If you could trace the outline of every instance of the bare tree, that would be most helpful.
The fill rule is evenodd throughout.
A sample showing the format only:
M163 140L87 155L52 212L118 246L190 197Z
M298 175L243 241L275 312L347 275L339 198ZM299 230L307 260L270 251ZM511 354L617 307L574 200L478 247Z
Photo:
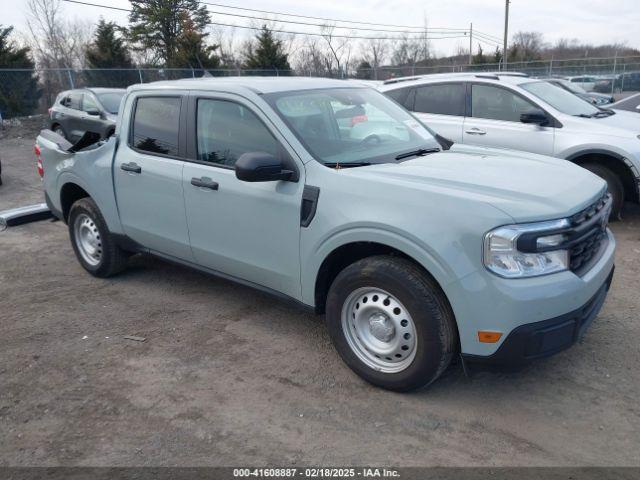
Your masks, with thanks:
M536 60L541 58L541 53L546 47L543 36L540 32L526 32L520 31L513 35L509 52L509 57L511 60L524 61Z
M83 68L85 64L84 52L91 39L92 31L91 24L88 20L68 19L63 18L60 11L60 0L27 0L27 26L29 34L29 43L35 54L38 66L48 68Z
M346 67L350 60L352 51L352 45L348 36L337 37L334 33L335 25L324 25L321 29L322 37L325 41L329 51L330 55L325 56L325 63L328 72L332 74L335 72L339 76L343 76L347 74Z
M362 56L363 60L370 64L373 70L373 79L378 80L378 69L383 63L385 61L390 50L390 45L387 40L381 39L377 39L371 39L367 40L363 47L363 51Z
M241 62L238 54L240 49L235 33L236 33L235 28L218 26L213 29L212 35L216 45L217 43L222 66L224 68L240 68Z
M322 39L316 37L306 36L302 44L296 52L294 56L294 68L303 75L316 76L325 76L330 73L327 66L332 64L331 54L326 46L326 42Z

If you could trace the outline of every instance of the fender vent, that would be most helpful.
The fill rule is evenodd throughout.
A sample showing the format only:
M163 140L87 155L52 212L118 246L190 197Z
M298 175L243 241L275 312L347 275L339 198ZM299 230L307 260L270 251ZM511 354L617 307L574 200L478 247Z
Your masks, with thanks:
M301 212L300 225L303 227L308 227L315 216L320 190L318 187L307 185L305 185L302 196Z

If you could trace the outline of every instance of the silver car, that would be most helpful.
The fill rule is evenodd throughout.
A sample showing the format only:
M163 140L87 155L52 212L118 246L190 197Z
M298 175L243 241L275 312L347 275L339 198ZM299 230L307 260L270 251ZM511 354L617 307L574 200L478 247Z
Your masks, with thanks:
M403 105L439 134L457 143L519 150L566 159L591 171L604 179L613 198L613 215L618 217L624 200L639 202L640 168L640 119L633 113L600 108L589 104L572 94L545 81L533 79L521 74L464 73L431 75L386 81L380 90Z

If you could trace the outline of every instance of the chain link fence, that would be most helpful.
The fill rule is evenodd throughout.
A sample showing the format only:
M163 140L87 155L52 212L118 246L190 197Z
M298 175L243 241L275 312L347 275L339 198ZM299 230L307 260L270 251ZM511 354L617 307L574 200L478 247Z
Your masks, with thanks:
M125 88L131 84L209 76L217 77L228 76L290 76L295 75L343 78L355 78L380 81L398 77L458 72L517 71L537 77L559 76L564 77L583 76L584 81L582 85L603 93L611 93L627 91L640 91L640 57L587 58L566 60L551 60L509 63L505 66L498 63L475 64L471 65L451 64L447 65L382 67L369 69L358 69L348 73L342 72L278 70L217 69L213 70L146 68L116 69L42 69L36 70L14 69L0 69L0 114L5 118L46 112L60 92L74 88L97 87Z

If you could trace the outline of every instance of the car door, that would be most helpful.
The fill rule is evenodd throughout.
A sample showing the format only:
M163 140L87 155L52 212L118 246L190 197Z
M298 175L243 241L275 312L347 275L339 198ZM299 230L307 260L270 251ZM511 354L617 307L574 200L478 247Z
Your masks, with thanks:
M191 246L196 263L221 273L295 297L300 296L299 238L300 232L300 213L304 183L303 167L280 133L271 127L268 118L252 104L239 97L223 94L213 96L209 93L198 94L194 92L191 97L189 115L190 157L192 161L185 164L183 179L185 203ZM255 151L265 152L288 159L300 173L299 181L244 182L236 178L234 167L236 161L242 154Z
M423 85L415 87L413 94L406 98L409 102L413 101L410 110L429 127L442 136L456 143L462 142L465 110L466 86L464 82L448 82L443 83Z
M188 236L182 184L182 173L184 166L186 101L183 102L183 92L164 91L160 93L141 93L129 102L123 115L123 132L128 132L128 138L121 138L113 169L116 198L121 222L127 236L143 246L164 255L190 261L192 257Z
M103 127L103 121L101 117L101 110L97 101L91 93L85 92L82 98L82 112L81 116L82 126L85 132L88 131L94 132L102 135Z
M542 126L535 124L528 124L520 122L520 114L541 108L524 97L508 88L491 84L472 83L470 87L471 99L471 112L464 122L463 143L520 150L547 155L553 155L555 130L554 126Z

